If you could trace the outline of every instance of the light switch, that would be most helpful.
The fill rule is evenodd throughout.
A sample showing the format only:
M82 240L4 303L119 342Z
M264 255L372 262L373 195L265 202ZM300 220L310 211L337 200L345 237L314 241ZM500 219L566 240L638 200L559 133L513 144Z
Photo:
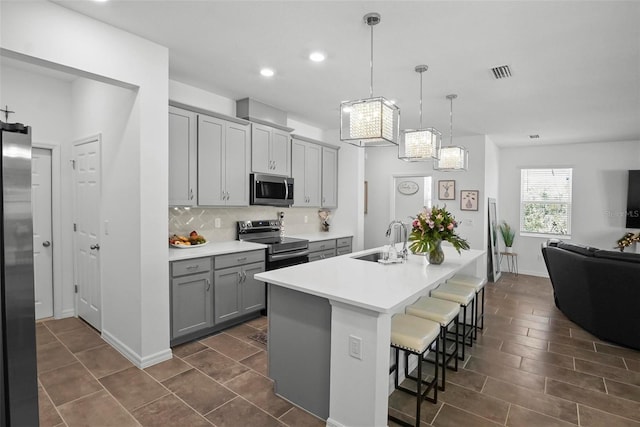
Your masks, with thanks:
M362 360L362 338L353 335L349 335L349 355L360 360Z
M215 218L214 223L214 227L217 228L221 228L221 219L219 218Z

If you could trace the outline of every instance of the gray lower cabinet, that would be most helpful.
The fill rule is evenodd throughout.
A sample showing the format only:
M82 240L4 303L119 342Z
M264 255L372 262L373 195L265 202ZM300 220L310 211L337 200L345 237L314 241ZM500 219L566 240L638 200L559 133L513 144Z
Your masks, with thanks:
M254 274L265 271L265 250L252 251L176 261L170 262L171 282L171 345L177 345L215 332L257 316L260 310L266 307L265 286L263 282L254 279Z
M329 239L327 240L317 241L309 243L309 262L311 262L336 256L336 239Z
M338 256L350 253L352 252L352 237L346 237L342 238L336 239L336 255Z
M210 257L191 260L179 261L172 263L171 296L171 336L175 338L212 327L214 323L213 316L213 275Z
M214 301L215 323L224 322L252 312L259 311L265 307L265 286L263 282L254 279L253 275L265 271L264 251L254 251L245 253L219 256L215 260L216 269L214 273ZM236 265L231 267L228 265Z

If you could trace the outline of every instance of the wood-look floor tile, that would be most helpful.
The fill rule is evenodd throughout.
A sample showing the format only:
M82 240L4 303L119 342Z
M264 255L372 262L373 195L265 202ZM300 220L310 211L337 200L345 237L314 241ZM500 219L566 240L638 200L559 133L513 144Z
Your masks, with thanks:
M131 415L111 396L106 391L102 390L98 392L74 401L59 407L60 412L65 422L68 427L82 427L99 425L102 427L116 427L137 426L139 425Z
M190 406L204 416L214 409L234 398L235 394L223 386L206 375L194 369L191 369L166 380L162 383Z
M144 426L168 426L211 427L211 423L180 400L174 394L170 394L138 408L131 414Z
M103 385L127 410L132 410L159 398L169 393L169 391L147 374L136 367L132 367L104 377L99 380Z
M533 314L536 315L541 316L548 317L551 319L566 319L566 316L560 311L557 308L553 307L555 308L547 309L541 309L533 310Z
M469 354L477 358L490 361L494 363L498 363L504 366L509 366L515 368L519 368L522 359L520 356L507 353L494 349L482 346L474 345L474 346L466 350Z
M629 348L615 346L596 342L595 345L597 352L620 356L626 359L630 359L640 361L640 351Z
M637 361L632 359L628 359L624 358L625 364L629 370L636 372L640 372L640 361Z
M228 427L251 426L278 427L285 425L269 414L241 397L237 397L208 414L206 418L218 427Z
M393 416L397 419L399 419L410 425L415 425L415 411L413 416L408 415L393 408L389 406L388 412L389 416ZM404 425L388 419L388 427L404 427ZM422 421L420 423L420 427L432 427L432 425Z
M578 328L571 328L571 336L574 338L582 339L584 340L596 342L605 343L604 341L597 337L582 329Z
M58 406L100 390L102 387L82 364L75 362L75 363L46 372L39 375L40 382L55 405Z
M578 348L589 351L595 351L594 342L586 340L553 333L549 333L546 339L550 342L557 344ZM537 332L530 331L530 335L534 334L541 335L536 333Z
M572 357L549 352L545 350L540 350L527 346L510 342L505 342L501 348L503 352L531 359L566 368L573 369L573 359Z
M524 336L528 336L529 330L528 328L511 324L507 325L500 325L492 326L485 324L485 331L489 330L495 330L507 333Z
M578 405L578 409L580 418L580 425L583 427L600 427L604 426L617 427L640 427L640 422L639 422L624 418L583 405Z
M38 386L38 399L39 421L39 427L52 427L57 425L63 422L55 407L48 396L46 394L41 386Z
M268 379L252 371L249 371L224 384L238 394L275 417L278 418L291 409L292 405L288 402L275 395L273 388L273 383Z
M211 349L207 349L186 358L183 360L217 381L223 383L232 379L248 370L249 368Z
M182 358L189 356L199 351L202 351L208 347L197 341L192 342L186 343L172 348L173 355Z
M534 329L540 331L550 332L555 334L560 335L570 336L570 329L566 327L558 326L542 323L514 318L512 321L512 325L526 327L530 329Z
M73 355L66 347L56 340L56 341L38 346L36 350L37 356L37 363L38 375L48 371L77 362L77 360Z
M282 416L280 418L281 421L290 426L303 427L324 427L326 424L326 422L303 410L295 406Z
M156 380L161 382L180 373L181 373L193 368L181 359L177 357L173 357L173 358L152 366L144 369L144 370Z
M267 367L268 360L267 351L261 351L244 359L239 362L244 365L265 376L269 375L268 374L268 365Z
M509 407L509 404L503 400L497 399L495 397L474 391L454 384L448 383L444 392L439 392L438 397L445 403L452 406L463 409L474 414L498 423L503 425L506 420Z
M58 332L57 337L72 353L76 353L107 344L96 331L88 327L84 327L82 328L78 328L70 331L59 333Z
M635 401L640 403L640 387L638 386L631 385L627 383L618 382L610 379L605 379L608 394L622 398Z
M480 417L458 408L449 405L445 403L437 415L432 425L438 427L457 427L464 426L485 427L502 425Z
M542 392L534 392L528 389L491 378L488 378L483 393L516 405L574 424L578 424L577 405L568 401L547 395Z
M531 359L523 358L520 368L521 370L572 384L581 387L605 393L606 391L604 384L604 379L600 376L587 374L570 369L563 368L558 366Z
M594 408L638 421L640 421L640 402L635 402L600 393L550 379L548 378L546 392L547 394L566 399Z
M607 378L633 385L640 386L640 373L621 368L612 367L607 365L579 359L576 359L575 364L575 370Z
M446 381L471 389L475 391L481 391L484 384L486 380L487 376L470 370L464 369L462 362L460 362L458 371L447 370L446 377Z
M89 327L83 321L78 318L74 317L69 317L67 318L50 320L42 323L54 334L58 334L80 328L84 328Z
M576 424L560 420L516 405L512 405L509 412L509 416L506 424L511 427L529 427L533 426L556 427L568 427L575 426Z
M620 368L625 368L625 365L621 357L596 352L550 342L548 351L574 357L578 359L599 363Z
M501 339L505 343L509 342L523 345L541 350L546 350L548 347L548 341L536 338L520 335L507 333L497 328L492 329L487 329L483 331L483 335L490 336Z
M497 315L506 316L514 318L536 322L546 324L550 324L549 317L535 315L521 312L512 308L502 308L498 310Z
M395 390L389 397L389 410L394 412L398 418L405 420L411 423L415 423L416 403L416 397L400 390ZM443 405L443 403L440 399L436 404L424 400L421 405L421 423L425 423L431 425L433 420ZM397 416L400 414L404 414L404 416Z
M488 324L494 326L511 324L512 318L511 316L507 316L499 314L491 314L485 313L485 324Z
M76 356L96 378L100 378L109 374L128 368L133 367L133 364L112 347L107 344L77 353Z
M237 361L241 360L261 350L236 338L223 333L201 340L200 342L226 356Z
M511 383L526 387L532 390L542 392L546 383L544 377L533 374L514 368L506 366L486 360L478 359L472 355L469 360L465 365L465 369L471 370L479 373Z

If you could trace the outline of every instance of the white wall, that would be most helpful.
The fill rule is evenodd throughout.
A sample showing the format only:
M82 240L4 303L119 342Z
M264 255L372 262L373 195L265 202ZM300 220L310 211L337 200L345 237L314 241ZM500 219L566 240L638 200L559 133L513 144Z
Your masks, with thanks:
M368 212L365 216L364 225L364 248L379 247L387 242L385 232L390 221L390 210L393 200L390 193L392 176L410 174L432 176L433 205L446 206L460 224L457 231L461 237L468 239L472 248L484 250L486 246L486 220L485 167L485 136L480 136L456 138L455 143L466 147L469 151L469 169L464 172L446 172L434 171L432 162L407 162L397 159L397 147L367 148L365 156L365 178L368 182ZM460 211L460 190L479 190L478 211ZM455 180L456 190L456 199L447 201L438 200L436 190L438 180Z
M500 152L500 196L498 200L499 220L505 220L519 231L520 168L573 167L573 180L572 229L571 242L593 246L610 250L625 232L625 217L627 190L627 170L639 168L640 142L610 142L515 148L502 148ZM517 233L513 249L519 254L519 273L548 276L541 254L540 247L545 238L525 237Z
M128 142L132 145L122 153L130 157L127 164L133 164L134 173L112 176L114 187L134 186L139 200L127 200L127 216L133 219L114 232L129 236L128 244L117 247L122 256L139 260L139 268L130 271L126 266L118 271L121 276L131 275L131 281L114 283L113 286L132 286L139 295L140 304L131 310L118 313L118 317L105 322L115 332L129 330L121 335L102 335L137 365L143 367L170 357L169 340L169 294L166 234L167 223L166 208L168 197L168 118L168 49L46 1L25 2L2 2L0 42L3 54L30 61L36 61L105 81L121 82L126 86L138 88L138 95L131 112L129 125L138 127L137 135Z
M73 286L72 240L69 236L71 232L68 219L71 215L71 174L68 161L63 163L61 159L61 152L66 149L65 144L70 140L71 130L69 124L71 120L71 82L25 69L5 65L4 60L0 70L0 101L16 112L9 117L9 122L19 122L32 127L32 143L36 146L50 148L57 153L52 160L53 172L63 172L58 176L52 176L53 190L63 202L53 205L53 230L54 285L56 289L54 304L54 317L72 316L75 312Z

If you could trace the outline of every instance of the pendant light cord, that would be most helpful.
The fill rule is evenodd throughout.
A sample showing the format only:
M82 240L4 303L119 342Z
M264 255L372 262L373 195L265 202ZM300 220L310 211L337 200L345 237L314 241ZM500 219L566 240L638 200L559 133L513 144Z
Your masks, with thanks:
M452 109L453 101L454 97L452 95L450 98L450 144L448 145L453 146L452 139L452 117L453 117L452 113Z
M373 96L373 71L374 55L373 57L374 51L373 29L373 25L371 25L370 28L370 42L371 46L370 65L370 98L374 97Z
M420 129L423 129L423 80L422 78L423 72L420 72L420 105L419 103L420 111Z

